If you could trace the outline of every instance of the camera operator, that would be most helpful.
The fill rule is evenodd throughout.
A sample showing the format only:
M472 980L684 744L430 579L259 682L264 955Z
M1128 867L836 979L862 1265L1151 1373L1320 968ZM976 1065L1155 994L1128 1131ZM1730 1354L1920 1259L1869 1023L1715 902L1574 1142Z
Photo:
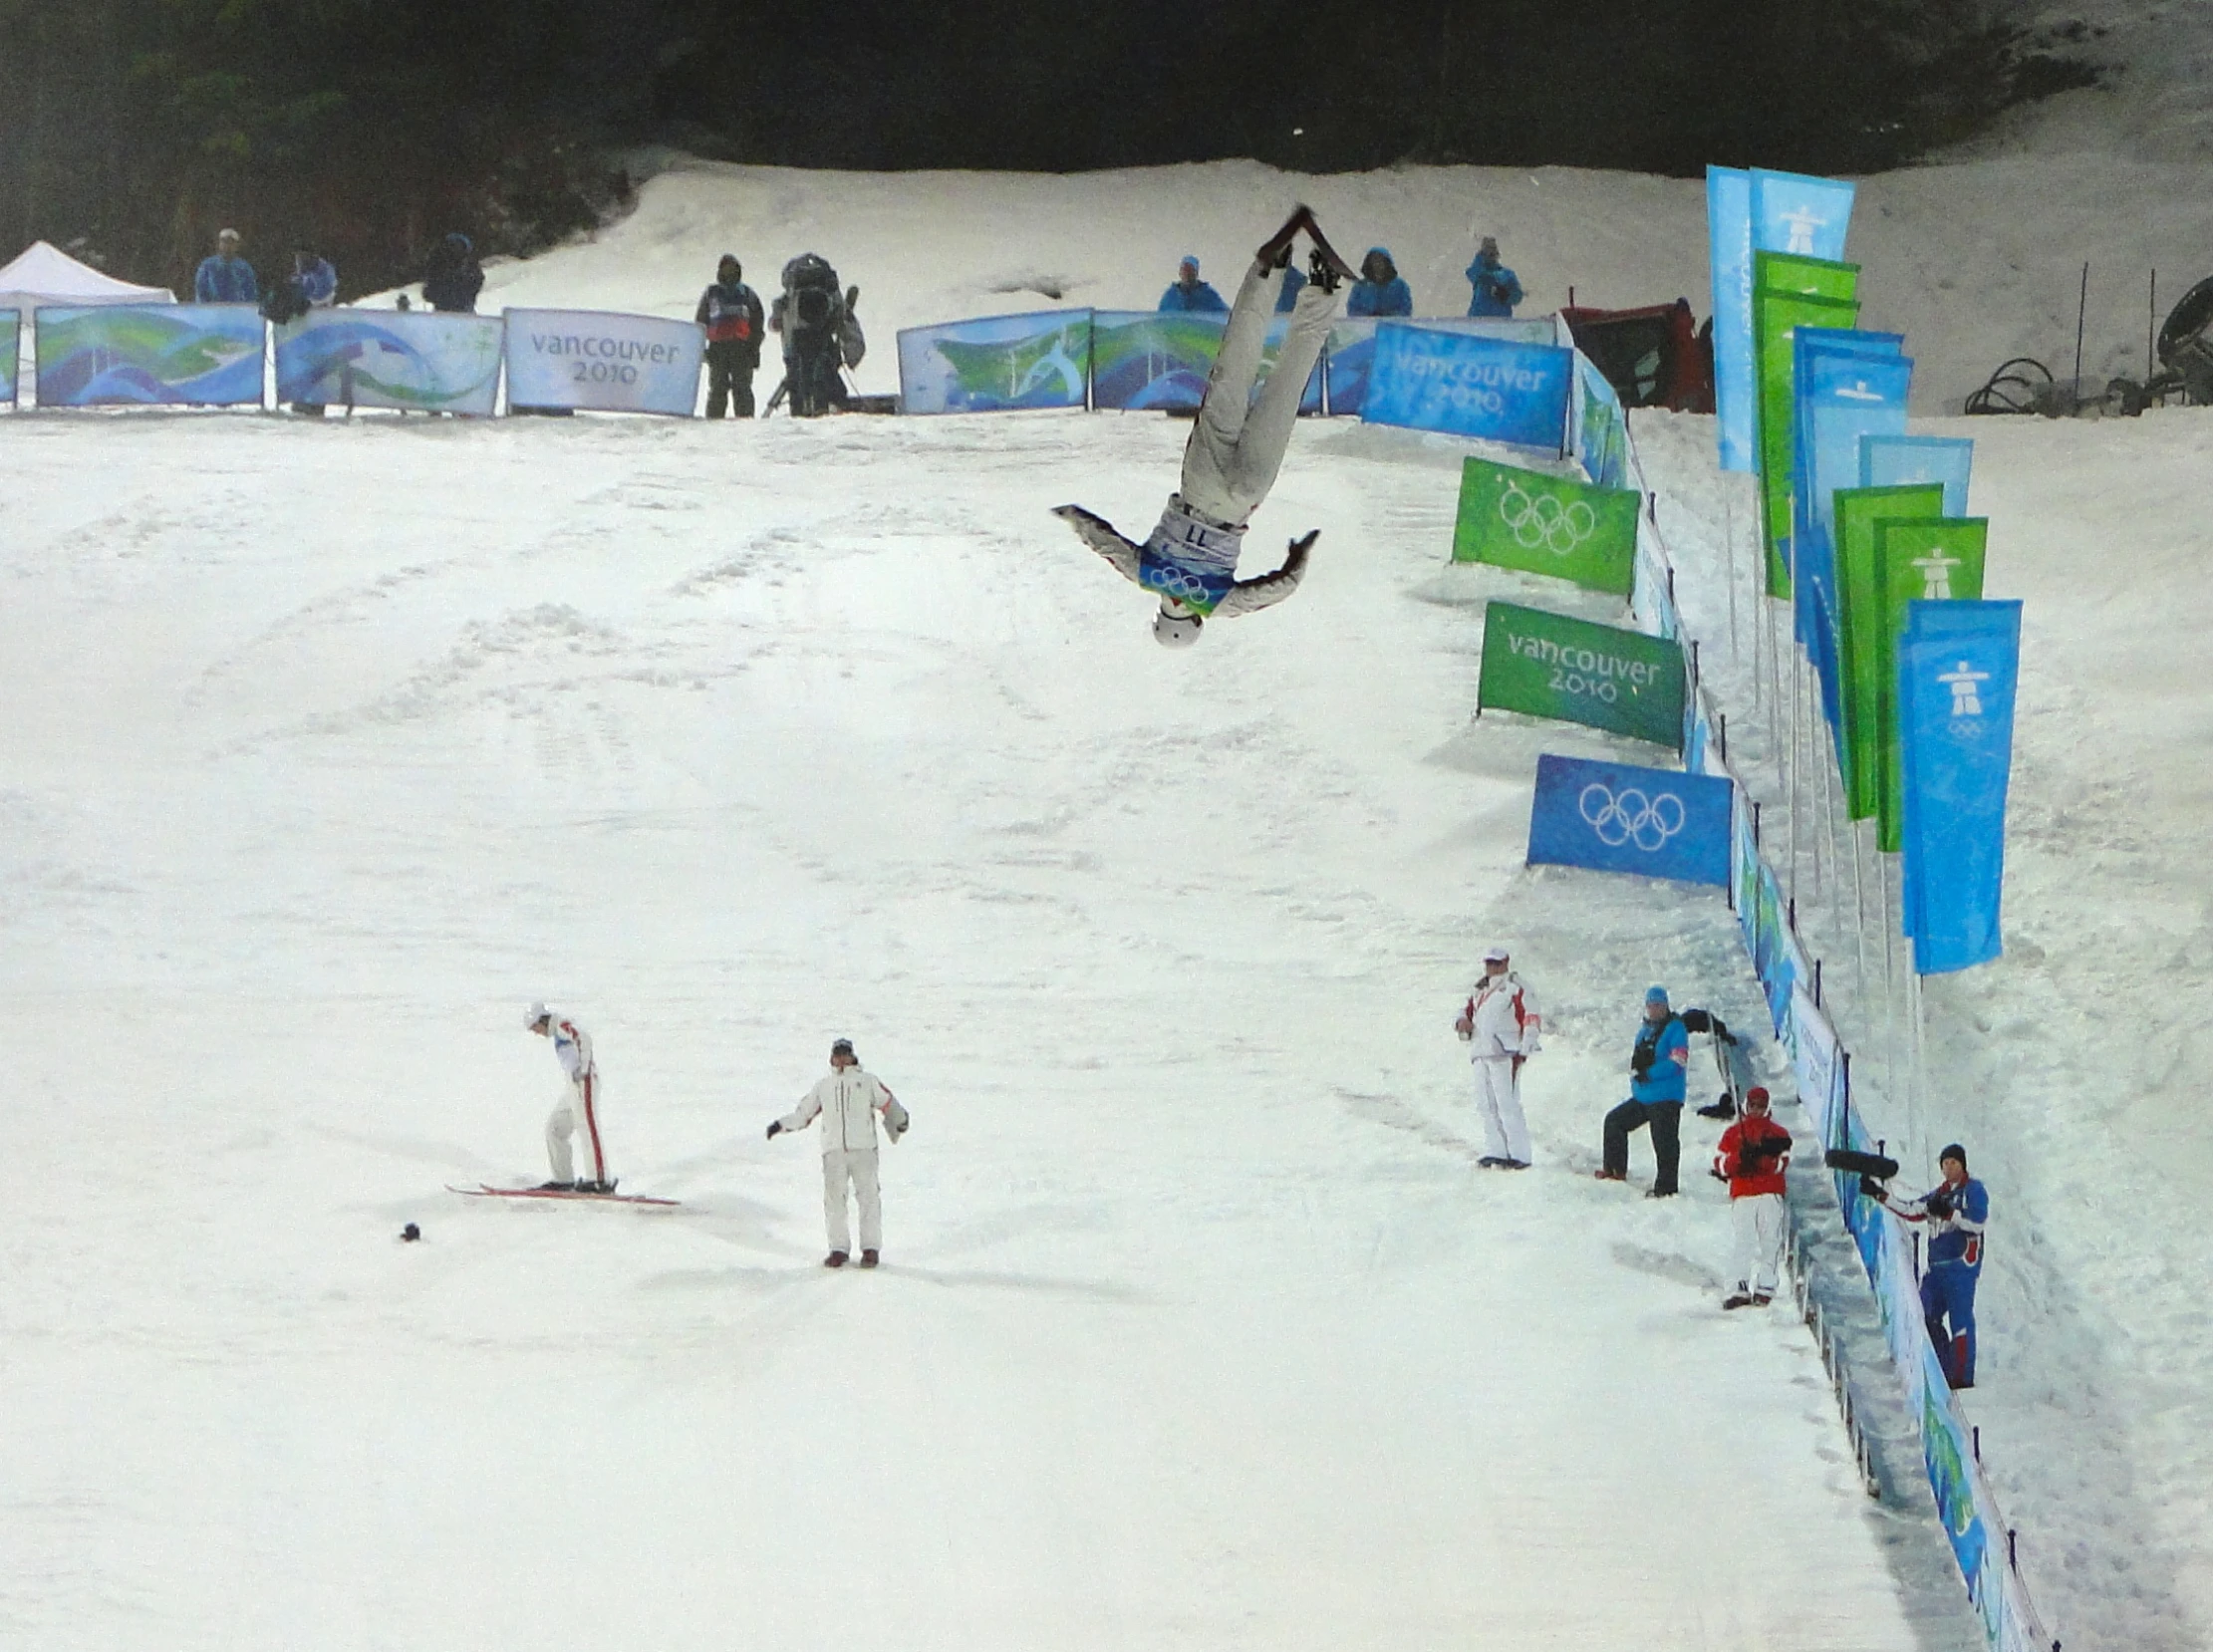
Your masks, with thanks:
M1723 1301L1724 1309L1769 1305L1777 1288L1786 1223L1786 1177L1792 1143L1791 1133L1770 1117L1770 1094L1764 1087L1754 1086L1745 1092L1742 1117L1723 1134L1717 1149L1714 1174L1729 1184L1741 1271L1735 1292Z
M1936 1189L1916 1200L1884 1200L1888 1208L1907 1222L1926 1222L1931 1230L1926 1268L1921 1281L1921 1298L1927 1330L1953 1389L1973 1388L1975 1368L1974 1300L1983 1258L1983 1237L1990 1210L1985 1186L1968 1175L1965 1147L1954 1143L1943 1148L1938 1160L1945 1179Z
M1634 1045L1630 1063L1632 1096L1605 1115L1603 1139L1603 1166L1595 1175L1601 1180L1626 1181L1629 1132L1649 1125L1656 1162L1656 1176L1647 1198L1672 1198L1678 1193L1679 1126L1685 1100L1689 1052L1688 1035L1683 1020L1672 1011L1666 989L1655 984L1646 995L1644 1018Z

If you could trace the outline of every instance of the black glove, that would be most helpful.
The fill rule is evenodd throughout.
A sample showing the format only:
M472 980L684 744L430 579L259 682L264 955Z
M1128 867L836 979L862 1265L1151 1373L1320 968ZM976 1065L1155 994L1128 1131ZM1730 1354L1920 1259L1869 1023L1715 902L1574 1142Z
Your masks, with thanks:
M766 1139L772 1139L782 1131L781 1121L773 1121L766 1127Z
M1940 1188L1926 1197L1924 1201L1924 1209L1931 1218L1941 1221L1949 1219L1953 1213L1953 1198L1948 1189Z
M1647 1076L1656 1058L1656 1044L1640 1042L1633 1051L1630 1069L1635 1078L1642 1079Z

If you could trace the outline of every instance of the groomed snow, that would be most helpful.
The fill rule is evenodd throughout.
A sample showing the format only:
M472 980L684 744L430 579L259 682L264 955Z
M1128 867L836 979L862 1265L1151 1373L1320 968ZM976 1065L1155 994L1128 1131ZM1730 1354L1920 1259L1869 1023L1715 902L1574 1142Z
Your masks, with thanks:
M1146 637L1143 602L1043 512L1071 498L1142 528L1172 479L1183 425L1109 416L698 424L38 414L7 419L0 617L0 1033L13 1095L0 1395L0 1638L43 1647L514 1645L1966 1647L1956 1576L1924 1514L1861 1497L1810 1341L1784 1316L1721 1315L1727 1213L1688 1130L1686 1200L1657 1207L1587 1179L1643 984L1658 978L1752 1026L1761 1014L1721 896L1521 866L1534 753L1639 748L1470 712L1486 597L1616 615L1561 588L1444 565L1459 449L1392 431L1303 428L1248 555L1323 530L1299 597L1169 657ZM2069 1645L2196 1646L2213 1614L2201 1249L2188 1220L2213 1174L2185 1101L2207 930L2192 808L2206 729L2190 652L2203 414L2117 425L1968 424L1993 534L1991 592L2030 599L2007 962L1930 992L1932 1059L1998 1204L1975 1414L2045 1613ZM761 279L806 244L862 285L883 390L896 326L1052 302L989 286L1044 275L1077 303L1145 303L1190 248L1217 275L1296 195L1448 296L1479 215L1545 306L1704 295L1697 186L1599 175L1418 172L1304 181L1238 165L1076 179L851 178L687 166L597 243L494 270L491 299L686 313L726 245ZM1993 228L2063 197L2147 256L2197 237L2191 205L2126 239L2127 189L2003 160L1867 180L1868 316L1967 387L2074 301L2073 249ZM843 1030L917 1112L916 1132L888 1157L886 1271L824 1275L813 1139L761 1141ZM556 1069L519 1014L538 995L574 1010L599 1040L616 1171L682 1212L485 1207L439 1185L537 1177ZM1528 1083L1540 1168L1508 1181L1477 1172L1452 1008L1491 939L1513 944L1552 1029ZM1726 631L1712 549L1688 507L1716 500L1703 421L1638 419L1697 624ZM1984 318L1974 279L2012 261L2023 306Z

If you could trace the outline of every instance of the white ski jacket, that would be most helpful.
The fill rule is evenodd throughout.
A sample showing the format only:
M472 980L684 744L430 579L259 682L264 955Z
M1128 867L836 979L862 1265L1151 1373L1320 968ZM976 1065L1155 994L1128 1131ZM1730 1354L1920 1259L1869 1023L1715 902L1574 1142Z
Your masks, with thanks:
M1512 970L1498 976L1486 978L1469 1000L1461 1018L1470 1027L1471 1059L1482 1060L1531 1056L1540 1048L1541 1018L1533 995Z
M580 1084L588 1078L597 1076L590 1037L582 1028L565 1016L556 1015L552 1018L550 1029L554 1052L565 1073L572 1083Z
M907 1126L908 1113L888 1088L859 1066L832 1071L810 1090L795 1110L778 1121L782 1132L804 1129L819 1116L823 1119L822 1144L824 1152L874 1151L878 1145L874 1115L883 1113L889 1135L896 1142Z

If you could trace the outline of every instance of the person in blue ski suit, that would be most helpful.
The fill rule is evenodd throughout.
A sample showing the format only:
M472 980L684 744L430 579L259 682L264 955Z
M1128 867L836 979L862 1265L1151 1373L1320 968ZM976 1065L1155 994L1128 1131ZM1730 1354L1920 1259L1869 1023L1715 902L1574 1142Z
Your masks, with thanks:
M194 296L197 303L257 303L259 298L258 282L252 266L237 254L241 238L235 229L225 228L218 233L218 251L202 260L195 271Z
M1303 206L1258 253L1239 290L1183 458L1180 491L1172 494L1160 522L1143 545L1127 540L1104 518L1073 504L1053 511L1125 578L1160 599L1152 634L1164 648L1195 644L1207 618L1242 616L1284 600L1301 581L1317 531L1291 543L1282 568L1264 576L1239 581L1236 570L1248 519L1274 483L1295 422L1300 402L1330 326L1342 268L1315 248L1310 280L1297 296L1280 353L1257 397L1253 395L1271 315L1270 281L1289 264L1293 234L1302 227L1312 230L1311 215Z
M1966 1149L1954 1143L1943 1148L1938 1161L1945 1177L1940 1186L1917 1200L1888 1203L1891 1210L1908 1222L1926 1222L1932 1230L1920 1291L1927 1331L1954 1390L1974 1387L1976 1344L1974 1303L1983 1257L1983 1238L1989 1215L1989 1199L1983 1184L1968 1175Z
M1158 312L1213 313L1226 313L1230 307L1212 285L1200 279L1200 262L1196 255L1187 254L1180 262L1178 277L1164 292L1158 306Z
M1666 989L1656 984L1647 991L1644 1015L1631 1056L1632 1097L1610 1111L1604 1120L1602 1167L1595 1176L1607 1181L1626 1181L1629 1133L1649 1126L1656 1162L1655 1182L1647 1197L1664 1198L1678 1194L1679 1124L1686 1097L1690 1041L1683 1020L1672 1010Z
M1467 315L1471 317L1511 317L1525 295L1516 273L1501 264L1497 238L1487 236L1482 239L1477 255L1465 273L1472 286L1472 296Z
M1377 246L1369 249L1360 267L1361 279L1353 285L1347 299L1346 314L1350 317L1412 317L1413 302L1409 286L1399 274L1388 248Z

